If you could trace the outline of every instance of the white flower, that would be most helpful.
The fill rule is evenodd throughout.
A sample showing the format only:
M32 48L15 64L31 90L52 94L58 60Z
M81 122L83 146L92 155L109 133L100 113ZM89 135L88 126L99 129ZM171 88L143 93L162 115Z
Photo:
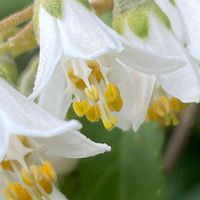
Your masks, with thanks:
M195 1L182 1L177 0L177 5L180 9L179 11L176 6L167 0L155 0L156 4L153 2L143 1L145 2L138 2L141 6L136 6L125 16L123 16L123 20L120 26L122 29L122 35L130 42L134 45L136 45L144 50L149 51L165 56L177 56L182 58L186 63L183 67L172 72L161 74L150 75L133 71L129 73L131 79L137 80L137 86L133 87L136 84L132 84L132 88L136 93L140 93L140 95L132 96L133 104L132 110L133 122L133 128L137 129L145 119L147 110L153 95L154 87L158 84L166 91L167 95L175 97L186 103L199 101L200 93L200 72L199 65L193 57L194 53L191 50L193 45L199 42L196 40L200 38L198 35L198 31L194 29L194 23L198 21L198 13L193 14L195 6L199 6L199 2ZM183 17L181 17L180 13L181 11ZM139 21L135 22L135 18ZM143 22L139 20L143 18ZM136 25L140 23L140 27ZM186 28L184 24L188 24ZM184 7L185 11L181 10ZM138 102L141 102L142 107ZM197 47L195 52L197 53Z
M177 4L175 5L170 4L167 0L163 1L157 0L157 2L169 18L171 23L175 25L172 28L175 34L175 40L173 35L165 36L170 43L174 45L173 49L178 51L179 49L182 51L182 55L188 63L184 67L173 72L158 77L161 85L166 92L184 102L199 102L200 96L200 72L199 63L191 56L195 56L194 52L198 52L197 47L193 46L198 44L198 31L194 29L195 21L198 27L198 17L200 14L197 9L195 13L193 8L199 7L199 2L195 0L196 1L176 1ZM178 14L176 18L170 17L172 7L178 11L176 6L180 7L181 15L179 15L179 20L177 20ZM178 32L177 27L181 27ZM178 33L182 32L182 36ZM187 10L186 12L181 7ZM183 16L183 19L180 17ZM183 26L186 25L186 27ZM168 50L171 51L171 49Z
M129 118L129 114L121 112L122 108L128 111L128 107L124 106L129 104L124 97L122 93L129 89L123 85L129 85L126 79L127 73L123 71L122 63L139 70L151 73L161 73L173 70L183 64L179 57L161 56L159 57L155 54L145 51L139 47L130 45L120 36L104 24L94 15L74 0L63 0L63 15L61 19L53 18L41 5L39 12L39 27L40 49L40 61L33 92L31 96L33 98L41 94L39 104L52 113L62 118L64 118L69 107L73 101L73 105L74 109L79 116L85 115L92 122L97 121L101 118L105 127L109 129L113 127L119 121L124 118L117 115L121 115ZM113 73L117 74L118 80L113 80ZM121 78L122 85L118 83ZM119 90L124 86L124 91Z
M197 0L190 1L184 0L175 0L175 5L178 9L178 12L181 17L181 19L179 16L179 21L177 21L178 17L176 17L176 18L172 16L170 17L171 13L170 4L166 1L157 0L158 5L159 5L170 19L171 23L173 23L174 24L173 29L174 31L181 40L183 44L187 44L186 45L189 50L189 51L193 57L199 60L200 58L200 51L199 47L200 43L200 36L199 32L200 28L199 21L200 13L199 8L200 10L200 2ZM182 38L179 33L179 32L182 32ZM184 25L184 30L183 30L183 26L180 25ZM182 28L183 31L181 31Z
M42 194L45 198L45 195L55 195L56 189L51 190L54 178L50 181L46 176L47 170L52 170L52 173L54 173L50 163L42 158L42 155L50 155L71 158L81 158L95 155L106 151L110 151L110 147L105 144L94 143L83 135L78 130L82 127L76 120L67 121L61 120L54 117L19 93L18 91L13 88L4 80L0 78L0 113L1 125L0 158L1 182L7 183L4 193L9 196L11 191L20 191L16 195L24 194L23 191L28 193L32 197ZM30 177L34 176L34 182L33 184L37 186L40 192L35 194L29 187L32 186L32 180ZM4 163L7 162L13 169L10 178L6 175L8 170ZM37 177L41 169L43 169L42 182ZM26 156L31 154L35 154L31 163L29 157ZM24 175L22 172L22 177L18 177L22 170L25 170ZM21 200L27 200L28 196L26 194ZM38 163L39 160L42 165L33 165L33 163ZM38 183L42 186L38 186L37 183Z
M81 128L81 126L78 122L73 120L67 121L60 120L52 116L35 104L31 102L25 97L18 92L2 79L0 79L0 107L1 129L1 137L0 160L3 159L7 151L9 143L10 137L13 135L20 135L40 138L40 141L48 141L52 146L45 147L47 152L51 152L56 155L60 155L66 157L73 157L73 158L90 156L95 154L102 153L110 149L107 145L102 144L97 144L93 142L88 139L77 130Z
M4 196L0 196L0 199L13 199L28 200L39 199L52 200L56 199L61 200L66 200L66 197L58 191L59 190L53 185L57 178L56 172L53 166L50 161L46 160L43 156L42 152L39 145L31 138L25 137L12 136L10 141L10 145L8 151L4 160L0 164L0 184L1 192Z

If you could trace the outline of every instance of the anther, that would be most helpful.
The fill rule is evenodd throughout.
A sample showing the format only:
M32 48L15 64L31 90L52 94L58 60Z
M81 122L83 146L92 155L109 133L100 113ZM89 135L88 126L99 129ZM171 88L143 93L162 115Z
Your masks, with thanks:
M172 125L176 126L177 125L179 124L179 115L181 111L187 107L187 104L182 103L182 102L175 98L174 97L169 99L166 97L162 97L158 100L154 101L150 107L149 107L147 115L147 119L150 121L157 121L163 125L167 126Z
M90 82L92 83L93 81L93 77L95 77L95 78L98 84L99 83L100 83L102 79L103 81L103 76L100 70L100 68L99 64L95 61L87 61L87 64L90 69L92 69L92 71L89 77Z
M99 121L100 117L101 119L101 114L99 106L96 104L91 106L90 106L86 114L87 119L91 122L95 122Z
M9 171L13 171L12 165L11 165L10 161L2 161L0 164L3 169Z
M110 118L102 119L102 120L104 127L109 130L111 129L117 124L118 120L116 117L112 116L108 117Z
M40 168L41 171L46 180L51 181L56 181L57 177L55 170L52 165L49 161L45 161Z
M119 89L114 84L110 83L107 86L107 87L104 93L106 102L108 106L111 111L115 111L119 112L122 108L123 105L123 101L120 95Z
M4 188L3 192L6 199L7 200L32 200L32 198L25 188L21 185L18 183L10 183Z
M77 101L73 102L73 108L75 112L77 115L77 116L82 117L86 114L89 108L89 102L88 104L87 100L83 100L81 101Z
M85 83L82 79L75 75L74 74L73 68L69 68L67 74L70 79L74 85L75 85L77 89L82 90L84 90L86 88L86 84Z
M97 88L93 85L92 84L91 89L87 88L86 87L85 92L86 96L96 102L99 100L99 93Z

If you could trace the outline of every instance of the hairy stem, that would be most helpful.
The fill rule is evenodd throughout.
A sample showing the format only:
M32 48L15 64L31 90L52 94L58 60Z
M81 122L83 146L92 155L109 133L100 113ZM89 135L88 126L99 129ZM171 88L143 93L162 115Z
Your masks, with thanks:
M21 24L26 21L32 18L33 14L33 5L30 5L30 6L21 11L18 12L6 18L1 21L0 22L0 33L5 32L14 27L19 25L20 24Z
M9 39L8 40L7 42L3 43L0 46L0 53L11 52L13 56L16 56L24 52L32 49L37 47L37 43L35 37L33 33L33 24L31 20L25 27L14 36Z

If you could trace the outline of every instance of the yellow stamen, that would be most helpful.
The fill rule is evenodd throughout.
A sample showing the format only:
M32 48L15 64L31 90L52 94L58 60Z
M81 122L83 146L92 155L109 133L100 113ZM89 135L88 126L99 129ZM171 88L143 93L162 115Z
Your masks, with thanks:
M69 68L68 73L67 71L68 76L72 82L76 87L77 88L80 90L84 90L86 87L86 85L82 79L75 75L74 74L73 68Z
M86 114L89 108L89 102L88 104L87 100L83 100L81 101L77 101L73 102L73 108L75 112L77 115L77 116L82 117Z
M148 110L147 117L148 121L157 121L163 125L167 126L172 125L176 126L177 125L179 124L179 115L181 111L187 107L187 104L182 103L182 102L177 99L173 97L173 98L162 97L158 100L154 101Z
M51 181L55 181L57 178L57 176L55 171L52 165L49 161L45 161L41 167L41 171L43 175L47 180Z
M2 175L3 177L2 181L5 181L6 185L3 191L4 193L5 199L10 200L29 200L36 199L40 200L44 199L49 200L51 199L49 195L53 192L54 182L57 178L56 173L52 165L49 161L45 161L41 164L33 165L29 165L30 160L25 156L23 162L20 160L10 161L12 160L5 160L0 163L2 171ZM18 141L25 147L30 148L36 151L37 146L34 141L30 138L22 137L15 136ZM35 155L38 157L39 161L43 160L38 151ZM12 170L12 175L11 177L7 171L4 170Z
M147 114L147 119L150 121L159 121L159 117L155 111L154 113L154 110L152 106L151 105L148 109Z
M53 190L53 187L51 182L47 180L43 179L39 181L38 181L41 186L45 191L47 194L51 194Z
M88 97L96 102L99 100L99 93L97 88L93 85L92 84L91 89L87 88L85 89L85 93L87 97Z
M179 112L184 109L188 107L188 104L187 103L183 103L179 100L176 98L171 98L171 104L175 112Z
M106 75L102 73L102 66L100 61L91 61L86 61L86 65L83 67L88 67L91 69L89 73L89 77L84 77L83 80L82 77L78 77L74 74L73 65L68 71L68 76L77 89L82 90L81 92L75 90L74 94L77 99L85 99L80 101L75 101L73 104L73 108L78 117L82 117L85 115L90 122L95 122L100 120L101 118L106 129L111 129L115 126L118 121L118 119L112 115L112 112L120 112L123 106L123 100L120 94L119 88L114 84L108 82ZM83 62L78 63L81 65ZM85 86L87 81L87 87ZM84 90L84 93L82 92Z
M172 115L172 125L175 126L179 125L180 121L175 115Z
M23 168L21 174L23 182L27 185L29 186L33 186L35 184L35 180L33 175L28 171L24 169Z
M99 64L95 61L87 61L87 64L90 69L92 69L92 71L89 77L90 82L93 83L93 76L94 76L97 82L100 83L101 81L102 79L103 81L103 76L100 70L100 68Z
M25 188L21 185L18 183L10 183L4 188L3 192L6 199L7 200L32 200L31 196L29 194Z
M11 171L13 171L12 165L11 165L10 161L2 161L0 164L4 170Z
M112 111L116 111L117 112L121 111L121 110L123 106L123 101L121 97L119 97L119 98L112 102L107 101L107 104L110 110Z
M110 82L107 86L107 87L104 94L105 94L105 96L106 100L111 102L117 99L120 95L119 89L113 84L111 83Z
M155 101L154 103L153 101L152 108L153 110L158 116L163 117L167 114L166 113L165 109L162 105L160 101L159 102Z
M99 121L100 117L101 119L101 114L99 106L96 104L94 105L89 107L89 108L86 114L87 119L91 122L95 122Z
M27 137L23 136L18 136L18 137L21 142L25 147L29 147L29 141Z
M165 97L161 97L160 102L161 105L167 114L168 113L170 112L170 103L171 99L170 101L167 97L163 96Z
M43 189L44 189L47 194L49 194L52 192L53 188L52 184L56 179L57 177L54 169L52 165L49 161L45 161L41 166L31 165L29 169L29 171L24 169L22 171L22 179L26 185L34 187L37 187L38 182ZM38 191L40 194L39 188Z
M112 116L106 119L103 119L102 121L105 128L109 130L111 129L117 124L118 120L116 117Z
M120 95L119 89L114 84L110 83L107 86L107 87L104 93L106 102L108 106L111 111L115 111L119 112L122 108L123 105L123 101Z

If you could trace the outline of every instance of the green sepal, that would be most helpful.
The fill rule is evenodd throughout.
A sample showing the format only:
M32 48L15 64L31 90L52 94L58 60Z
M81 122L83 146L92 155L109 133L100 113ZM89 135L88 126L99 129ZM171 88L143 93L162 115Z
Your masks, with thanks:
M116 8L116 4L115 6L114 15L113 26L115 29L119 34L123 34L125 24L128 24L130 28L135 34L141 38L145 38L148 37L149 31L149 19L148 19L150 12L156 16L168 29L171 29L171 25L169 20L167 16L162 11L158 5L155 2L151 1L146 1L146 2L142 4L137 2L134 7L132 3L131 5L132 5L130 9L125 9L126 7L123 3L123 9Z
M62 0L35 0L34 3L34 8L33 23L33 27L36 38L36 39L39 45L39 16L40 6L42 5L47 12L51 15L56 18L61 18L62 16Z
M129 26L134 33L140 37L143 38L147 37L149 32L149 28L148 13L148 8L144 7L142 7L142 8L134 10L133 12L128 12L126 18L127 16L127 21Z
M59 18L63 17L62 16L62 0L40 0L40 2L47 12L54 17Z
M176 4L175 0L169 0L169 2L175 6L176 6Z

